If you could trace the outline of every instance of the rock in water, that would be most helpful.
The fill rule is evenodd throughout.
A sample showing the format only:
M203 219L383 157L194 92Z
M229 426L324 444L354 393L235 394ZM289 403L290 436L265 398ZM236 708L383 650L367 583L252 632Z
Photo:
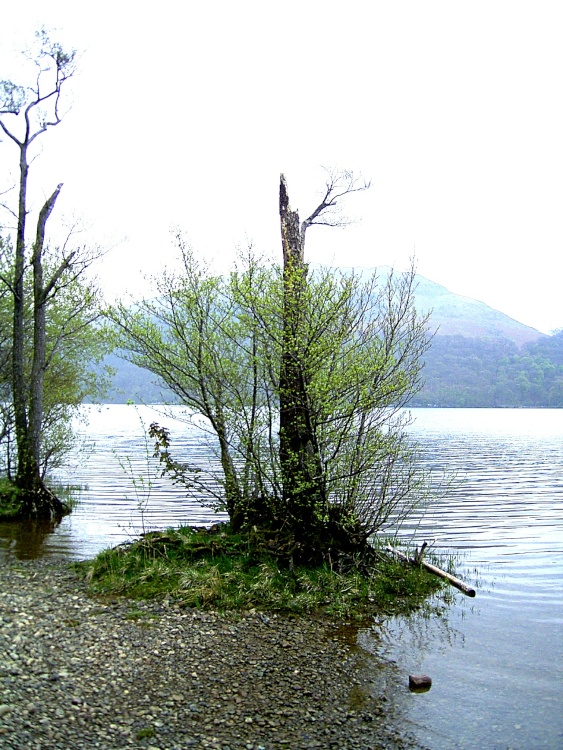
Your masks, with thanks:
M431 678L428 675L422 674L418 675L409 675L409 689L414 692L423 692L428 690L431 688L432 682Z

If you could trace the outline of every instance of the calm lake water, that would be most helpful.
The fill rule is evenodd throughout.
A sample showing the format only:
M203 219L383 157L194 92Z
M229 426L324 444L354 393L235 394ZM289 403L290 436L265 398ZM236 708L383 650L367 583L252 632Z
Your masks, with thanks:
M404 540L428 541L434 548L463 554L458 569L468 582L479 585L475 600L456 593L455 601L441 617L418 616L381 621L357 635L363 650L368 693L387 695L402 724L431 750L510 748L563 748L563 410L525 410L413 409L412 434L422 445L424 462L440 477L444 471L456 478L444 494L400 529ZM210 450L191 425L175 422L148 407L114 405L101 408L84 407L90 423L83 431L84 445L60 480L83 486L79 507L52 534L31 534L11 525L0 525L0 553L4 558L47 555L79 560L145 530L188 523L194 525L213 523L219 516L157 477L147 453L142 426L154 421L171 428L176 454L203 465ZM407 690L409 673L428 673L434 682L430 692L415 695Z

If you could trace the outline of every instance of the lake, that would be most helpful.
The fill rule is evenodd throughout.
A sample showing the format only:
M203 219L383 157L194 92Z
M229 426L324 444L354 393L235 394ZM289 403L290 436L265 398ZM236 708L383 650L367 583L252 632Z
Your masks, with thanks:
M387 695L401 723L431 750L510 748L563 748L563 410L413 409L412 433L421 446L423 463L439 476L455 474L455 480L431 505L404 524L399 535L405 540L427 541L435 550L461 553L458 570L469 583L478 585L477 598L469 599L460 594L442 616L388 619L358 633L358 642L362 649L367 692ZM146 530L182 524L210 524L219 518L211 509L200 506L196 497L186 498L166 480L158 478L143 432L153 420L172 429L173 454L204 466L210 450L191 424L176 422L148 407L113 405L100 408L83 407L90 424L81 428L84 444L59 479L84 487L78 507L53 533L32 535L7 524L0 525L0 554L7 558L46 555L79 560ZM408 693L408 674L427 672L434 682L430 691L422 694Z
M563 410L412 409L416 422L411 430L423 447L425 463L437 469L457 472L457 479L443 498L402 528L400 535L433 542L438 549L464 552L465 557L461 567L467 580L475 582L475 568L479 585L475 600L459 595L444 619L402 618L359 634L362 647L387 658L392 666L386 676L398 689L408 673L428 673L434 682L430 692L405 696L404 712L420 740L433 750L511 748L563 748Z

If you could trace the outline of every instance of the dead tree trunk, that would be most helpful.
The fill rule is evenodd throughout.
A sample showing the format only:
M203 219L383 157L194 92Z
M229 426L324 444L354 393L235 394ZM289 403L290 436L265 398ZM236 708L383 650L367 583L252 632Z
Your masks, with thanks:
M309 534L316 525L316 511L324 500L322 489L322 474L308 397L308 371L304 348L304 307L306 303L307 279L307 266L304 260L304 247L306 224L301 225L298 212L291 210L285 180L282 174L280 184L280 216L284 266L283 279L283 340L280 375L280 460L283 488L283 499L289 523L295 530Z

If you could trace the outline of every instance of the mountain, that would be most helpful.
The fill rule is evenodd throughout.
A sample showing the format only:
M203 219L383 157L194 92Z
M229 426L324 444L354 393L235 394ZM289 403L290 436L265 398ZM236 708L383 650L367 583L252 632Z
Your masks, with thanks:
M415 294L415 303L417 310L421 313L431 312L430 329L440 335L495 339L506 338L520 346L547 336L546 335L513 319L507 315L477 300L456 294L439 284L417 274L415 278L416 285ZM377 270L383 284L391 271L390 267L385 266ZM366 279L372 276L374 268L354 269ZM342 269L347 273L353 269Z
M129 402L154 404L163 403L173 403L177 402L175 395L167 388L162 385L154 374L131 363L114 353L105 357L101 365L112 369L114 373L112 381L112 386L104 399L106 403L125 403Z
M444 287L421 276L416 275L417 287L415 293L416 307L421 312L431 311L431 320L432 328L437 330L438 335L458 335L475 338L499 339L504 338L511 340L519 346L546 337L546 334L523 324L477 300L452 293Z
M437 331L430 348L425 355L424 387L411 404L422 406L470 407L563 407L563 334L549 336L523 324L479 301L452 293L444 287L418 275L414 302L420 312L431 311L430 328Z

